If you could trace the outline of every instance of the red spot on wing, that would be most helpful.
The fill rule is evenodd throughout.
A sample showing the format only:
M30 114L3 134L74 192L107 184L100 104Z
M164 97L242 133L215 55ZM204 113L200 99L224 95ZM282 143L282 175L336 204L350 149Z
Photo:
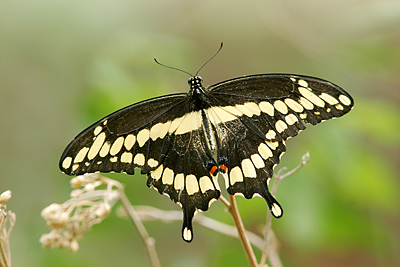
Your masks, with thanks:
M217 174L217 169L218 171L217 166L213 166L210 171L210 173L213 177L214 176Z
M220 169L222 173L226 173L227 169L227 166L225 165L219 165L219 169Z

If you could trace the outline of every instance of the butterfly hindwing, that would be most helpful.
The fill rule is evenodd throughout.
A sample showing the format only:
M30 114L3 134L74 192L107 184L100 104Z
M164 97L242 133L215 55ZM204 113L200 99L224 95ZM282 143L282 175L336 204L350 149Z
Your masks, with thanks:
M216 165L205 144L204 137L204 131L200 124L201 122L200 113L196 115L189 115L192 120L187 121L188 125L181 124L181 127L196 129L188 132L178 127L177 132L185 132L185 134L168 136L172 139L170 148L167 152L165 158L159 166L148 174L147 186L153 186L158 190L160 194L166 194L175 202L181 205L183 210L183 222L182 235L185 241L189 242L193 239L192 220L196 210L199 209L205 211L207 210L213 199L218 199L220 195L220 189L215 177L210 174L210 167Z

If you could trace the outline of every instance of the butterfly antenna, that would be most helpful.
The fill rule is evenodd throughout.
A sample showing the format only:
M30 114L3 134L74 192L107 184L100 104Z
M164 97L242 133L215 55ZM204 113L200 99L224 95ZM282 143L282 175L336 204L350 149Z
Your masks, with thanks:
M223 46L223 42L221 42L221 44L219 48L215 54L202 65L196 73L195 76L197 76L201 69L216 56L221 50Z
M154 60L157 64L158 64L164 67L176 70L187 74L191 76L192 77L194 76L190 73L181 69L176 68L174 67L168 66L159 62L155 57Z

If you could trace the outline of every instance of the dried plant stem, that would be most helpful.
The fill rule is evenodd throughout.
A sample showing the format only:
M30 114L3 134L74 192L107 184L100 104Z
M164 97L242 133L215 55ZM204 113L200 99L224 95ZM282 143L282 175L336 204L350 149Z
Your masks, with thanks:
M158 220L165 222L180 221L182 220L182 216L180 211L168 211L162 210L149 206L135 206L135 210L140 217L142 221ZM226 224L211 218L207 217L201 213L195 215L196 216L193 221L207 228L219 233L232 237L239 238L238 232L236 226ZM254 233L246 230L246 234L252 246L257 247L261 252L264 248L264 243L262 238Z
M264 247L262 255L260 261L260 266L264 266L268 257L268 254L270 250L270 245L269 247L270 239L270 235L272 231L271 229L272 221L272 216L270 212L268 212L267 215L265 231L264 238Z
M277 175L275 175L275 178L273 186L271 190L271 193L274 195L276 193L278 185L282 180L296 172L304 166L308 161L310 156L309 152L306 152L302 157L300 163L300 164L290 171L284 174L283 173L286 169L286 167L283 168L278 171Z
M124 193L121 193L121 195L120 200L124 208L128 214L131 220L135 225L146 247L151 263L153 267L160 267L161 265L156 251L154 238L150 237L134 207L133 207Z
M3 245L3 238L0 242L0 252L2 256L0 259L0 266L2 267L6 267L10 266L8 254L6 251L6 250ZM3 227L3 223L2 225L0 227Z
M11 259L9 243L9 234L11 231L14 225L15 216L13 213L9 212L8 213L2 210L3 214L2 219L0 223L0 238L1 236L0 243L0 251L1 255L0 260L0 266L3 267L10 267L11 265ZM8 229L6 228L9 227Z
M246 255L250 264L250 266L254 267L258 266L256 258L253 250L251 246L248 238L246 234L246 230L245 229L238 210L236 202L235 197L229 194L229 198L230 202L228 202L225 198L221 196L220 198L223 203L227 206L228 210L232 217L237 229L239 235L239 239L240 239Z
M11 210L7 210L6 203L11 197L11 191L7 190L0 195L0 267L11 267L11 253L9 244L11 232L15 224L16 216Z
M272 222L272 217L271 213L267 213L266 224L264 238L264 247L260 262L260 266L264 266L265 263L268 257L270 262L273 267L281 267L282 265L279 256L277 252L278 250L277 245L278 247L278 242L271 228ZM283 173L287 168L283 168L279 170L277 175L274 176L274 182L271 191L271 195L275 195L279 184L283 179L291 175L296 172L301 168L308 162L309 158L309 151L302 156L300 164L290 171L284 174Z

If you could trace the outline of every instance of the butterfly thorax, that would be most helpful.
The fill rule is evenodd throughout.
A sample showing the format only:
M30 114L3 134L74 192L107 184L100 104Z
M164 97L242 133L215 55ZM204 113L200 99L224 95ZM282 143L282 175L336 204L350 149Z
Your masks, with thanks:
M190 86L189 97L190 95L191 108L191 112L197 112L201 118L202 123L203 139L206 144L208 151L213 155L215 155L217 151L217 142L216 138L217 138L215 130L215 126L211 123L210 119L206 110L211 107L210 100L206 94L205 89L202 83L202 78L199 76L194 76L189 78L188 82Z

